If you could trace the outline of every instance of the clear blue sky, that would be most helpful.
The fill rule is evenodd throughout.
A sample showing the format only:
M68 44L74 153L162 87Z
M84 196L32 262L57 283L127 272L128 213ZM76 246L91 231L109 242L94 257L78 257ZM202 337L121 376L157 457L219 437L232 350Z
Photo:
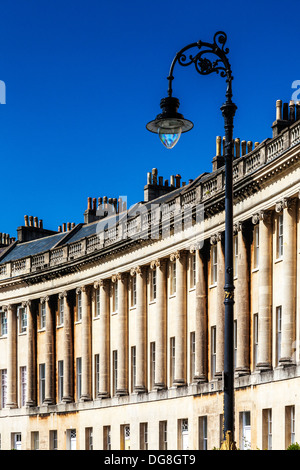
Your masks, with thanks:
M95 197L105 196L112 197L127 196L129 205L142 199L147 172L155 166L164 178L180 172L184 181L212 168L211 161L215 154L215 137L223 134L223 119L219 109L224 100L225 80L217 75L205 77L197 74L193 67L176 67L172 94L181 100L180 111L195 124L194 130L182 136L174 150L165 149L157 137L146 130L145 125L158 114L160 99L167 95L167 80L170 64L177 51L186 45L198 40L211 42L216 31L224 30L228 35L229 58L233 71L233 99L238 107L235 120L234 136L247 140L260 141L271 136L271 126L275 118L275 103L278 98L288 102L293 94L292 83L300 79L299 34L300 1L256 0L249 2L234 1L158 0L116 0L112 1L92 0L1 0L0 57L0 79L6 83L6 104L0 107L1 203L0 231L16 237L16 228L24 223L24 214L37 216L44 221L44 227L55 230L64 222L82 222L88 196Z

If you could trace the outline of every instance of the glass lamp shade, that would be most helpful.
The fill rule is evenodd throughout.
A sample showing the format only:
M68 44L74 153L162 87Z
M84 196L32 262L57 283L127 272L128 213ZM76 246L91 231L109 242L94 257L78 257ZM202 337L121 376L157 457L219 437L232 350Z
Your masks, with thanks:
M182 131L182 127L177 125L177 127L159 127L158 131L159 137L164 146L168 149L172 149L177 143L181 135Z
M157 133L159 134L159 137L164 146L169 149L173 148L179 140L181 134L190 130L193 128L193 123L185 119L182 115L177 112L179 105L179 99L171 97L168 97L161 100L162 113L158 115L155 120L149 122L146 127L150 132Z

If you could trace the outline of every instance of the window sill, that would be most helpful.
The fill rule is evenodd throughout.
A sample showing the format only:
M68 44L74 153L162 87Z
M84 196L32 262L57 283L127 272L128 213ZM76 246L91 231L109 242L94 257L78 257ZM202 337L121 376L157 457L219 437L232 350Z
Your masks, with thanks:
M283 258L277 258L276 260L275 258L274 264L277 264L283 261Z

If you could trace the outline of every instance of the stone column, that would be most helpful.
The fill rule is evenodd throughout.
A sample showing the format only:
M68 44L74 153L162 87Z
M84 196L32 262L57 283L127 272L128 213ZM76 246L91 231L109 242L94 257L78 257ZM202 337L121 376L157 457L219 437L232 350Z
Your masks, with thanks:
M8 333L7 342L7 401L6 408L17 408L17 309L16 305L9 305L6 307L7 317L7 329Z
M118 282L118 329L116 333L118 337L118 374L116 395L128 395L128 297L127 286L128 282L126 273L117 273L115 282Z
M176 300L175 321L175 367L173 385L178 386L184 385L186 382L186 347L187 309L186 286L187 282L186 265L186 253L183 251L178 251L170 256L171 261L176 261Z
M91 394L92 384L92 373L91 350L91 314L90 291L90 286L81 286L82 304L82 334L81 338L82 348L82 391L81 400L86 401L91 400L92 392Z
M217 312L216 335L216 376L221 376L224 369L224 331L225 313L224 296L225 274L225 262L223 242L223 233L218 233L217 236Z
M36 331L36 321L33 315L33 304L30 300L22 303L22 307L26 308L27 314L27 395L26 406L36 406L36 396L37 392L36 387Z
M151 268L156 270L157 293L156 298L156 316L154 324L155 334L155 370L154 389L162 389L166 388L166 264L165 260L157 260L151 263Z
M237 281L236 282L235 308L237 324L237 352L235 370L241 375L248 374L250 370L250 334L249 329L250 325L249 310L249 270L247 248L247 243L244 234L244 223L240 222L234 226L237 233L238 241Z
M64 352L63 365L63 372L64 382L62 402L69 402L73 401L73 357L72 324L72 320L70 300L70 292L65 291L59 294L59 299L63 301L64 310L63 313L64 320L63 323Z
M271 220L272 220L271 213L267 211L261 211L259 215L259 271L258 275L259 287L258 297L259 301L258 324L258 359L257 368L262 370L271 368L271 332L272 286L272 272L271 265L272 261L271 238L272 229Z
M296 261L297 257L296 242L296 199L285 199L283 202L283 267L282 284L283 290L282 313L282 329L281 354L280 363L283 365L288 365L296 362L293 356L295 348L295 343L296 336L295 327L296 305Z
M131 271L131 274L136 276L136 377L135 392L141 393L146 391L146 369L147 371L146 362L146 283L145 281L146 277L145 268L138 266Z
M45 370L45 398L44 403L49 405L55 403L54 396L55 373L54 354L54 319L49 296L47 296L42 299L42 302L45 302L46 314L46 335L45 339L46 345Z
M109 280L99 280L94 283L94 287L100 289L100 354L99 352L100 360L100 365L99 363L100 371L99 387L98 396L104 398L109 397L109 362L110 340L110 326L109 303Z
M205 268L205 257L204 252L202 252L198 249L195 250L196 262L196 315L195 338L195 374L193 380L196 382L207 381L207 363L208 353L207 349L208 345L207 340L207 286Z

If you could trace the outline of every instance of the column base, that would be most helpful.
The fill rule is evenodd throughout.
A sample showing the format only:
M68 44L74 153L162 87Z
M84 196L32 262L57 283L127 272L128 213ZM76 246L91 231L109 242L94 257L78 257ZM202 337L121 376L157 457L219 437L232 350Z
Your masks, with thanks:
M186 381L183 379L177 379L173 380L173 386L176 387L180 387L186 385Z
M156 390L162 390L166 389L166 385L163 383L155 383L153 389Z
M116 396L123 396L128 395L128 391L125 389L119 389L117 390L116 391Z
M292 366L296 364L292 361L291 357L284 357L279 359L279 364L283 366L283 367Z
M258 371L262 371L271 370L272 369L271 364L267 362L261 362L256 364L256 369L260 370Z
M32 400L28 400L26 403L26 407L34 407L36 406L36 402Z
M147 390L145 386L135 386L134 388L134 392L138 394L145 393L147 392Z
M99 398L106 399L104 398L109 398L109 396L110 396L108 392L98 392L97 397Z
M6 408L13 409L18 407L17 404L18 403L12 402L10 403L6 403Z
M241 377L239 376L249 375L250 373L250 368L246 367L239 367L235 369L235 372L236 376Z
M91 399L90 395L81 395L80 400L80 401L84 402L86 401L90 401Z
M70 396L65 396L62 398L62 402L65 403L69 403L73 401L73 398Z
M52 405L54 404L54 400L51 398L47 398L43 401L43 405Z
M207 382L207 376L203 375L197 375L199 376L194 376L193 379L193 383L195 384L204 383L202 382Z

